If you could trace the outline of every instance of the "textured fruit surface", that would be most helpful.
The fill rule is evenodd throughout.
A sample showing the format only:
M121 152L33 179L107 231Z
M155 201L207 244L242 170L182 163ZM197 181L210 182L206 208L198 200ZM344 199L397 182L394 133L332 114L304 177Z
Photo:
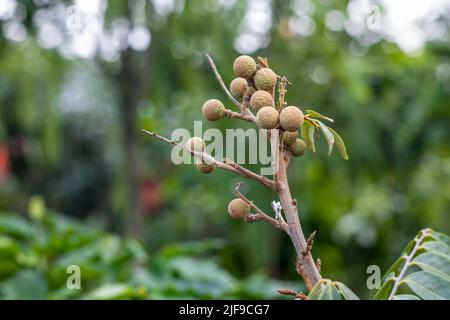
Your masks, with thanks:
M207 101L203 104L202 111L203 115L204 114L205 118L211 121L216 121L224 117L226 113L226 110L222 102L216 99L211 99Z
M249 79L253 74L256 70L256 63L252 57L246 55L242 55L235 59L233 66L234 73L239 77L246 78L244 79Z
M260 109L257 113L257 122L259 127L263 129L271 129L275 128L278 124L279 116L278 111L273 107L271 107L267 106Z
M275 86L277 81L277 77L275 73L269 68L263 68L259 70L258 70L255 75L254 80L256 87L260 90L264 90L271 91Z
M197 163L197 167L199 171L206 174L210 173L214 170L215 166L212 164L203 163L199 163L198 165Z
M289 146L293 144L296 140L298 137L298 132L296 131L292 132L285 132L283 135L283 142L285 146Z
M203 140L204 139L202 139L198 137L192 137L188 139L186 143L187 148L188 148L193 151L202 152L205 150L206 146Z
M290 150L293 156L298 157L302 156L305 152L306 148L306 144L302 139L298 138L290 147Z
M270 106L274 107L274 100L272 96L269 92L262 90L258 90L251 96L250 103L251 108L256 112L263 107Z
M250 207L246 202L239 198L238 198L231 200L228 206L228 212L231 217L235 219L242 219L246 217L250 212Z
M234 97L241 98L243 97L247 89L247 80L243 78L239 77L232 80L232 81L230 84L230 91Z
M280 116L280 124L283 129L290 132L297 131L303 124L304 120L304 116L301 110L298 108L294 106L289 106L287 107L281 111Z

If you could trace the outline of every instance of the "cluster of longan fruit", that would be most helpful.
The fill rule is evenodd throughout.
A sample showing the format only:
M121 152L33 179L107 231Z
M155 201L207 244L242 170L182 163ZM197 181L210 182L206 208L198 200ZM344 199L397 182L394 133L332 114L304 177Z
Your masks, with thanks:
M306 149L306 145L304 141L298 137L298 132L304 122L304 116L301 110L295 106L286 106L279 112L275 106L275 101L274 96L278 78L275 72L271 69L257 64L252 57L246 55L242 55L234 60L233 67L234 72L237 77L231 81L229 88L231 93L235 98L249 101L250 107L256 114L257 123L260 128L269 130L277 128L283 131L283 144L286 149L290 151L292 155L297 157L303 155ZM227 111L224 105L220 100L215 99L211 99L203 103L202 112L206 119L212 121L216 121L223 118L227 115ZM199 169L203 172L208 173L212 171L215 167L211 166L198 165Z
M281 112L275 107L275 88L277 84L278 78L277 74L270 68L257 64L252 57L245 55L241 55L234 60L233 67L233 71L237 77L231 81L229 88L230 92L235 98L244 100L249 102L250 109L256 112L256 121L259 128L268 130L275 129L282 130L283 147L290 151L293 156L298 157L303 155L306 149L306 145L304 141L299 138L299 131L304 122L304 116L301 110L295 106L283 106ZM227 116L227 110L222 102L216 99L211 99L203 103L202 112L206 119L212 121L217 121ZM250 206L243 199L237 198L229 203L228 210L230 217L237 219L244 219L250 212ZM205 147L202 139L195 137L188 140L188 147L193 148L197 148L197 151L203 151ZM206 163L197 164L198 169L204 173L209 173L213 171L214 166Z

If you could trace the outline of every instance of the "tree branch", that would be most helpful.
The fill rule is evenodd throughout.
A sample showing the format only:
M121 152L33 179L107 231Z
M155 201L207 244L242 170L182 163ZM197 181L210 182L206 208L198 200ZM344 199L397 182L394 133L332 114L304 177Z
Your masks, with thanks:
M237 164L231 160L225 157L224 162L224 163L232 167L238 171L242 176L250 178L259 182L273 190L274 188L274 184L273 180L267 178L267 177L259 175Z
M253 117L250 115L244 115L246 114L236 112L229 109L227 109L226 112L227 117L230 118L236 118L241 119L248 122L255 122L254 115Z
M142 129L144 133L153 137L157 138L162 141L182 148L203 161L207 163L212 164L221 169L223 169L259 182L268 188L273 189L273 181L263 176L257 174L247 169L246 169L227 159L224 159L224 162L219 161L207 153L205 152L200 152L192 150L184 145L171 140L154 132L149 131Z
M238 182L235 187L235 195L240 198L252 207L252 208L258 213L247 216L246 220L245 221L250 223L263 220L273 225L275 228L285 230L283 231L288 232L288 226L286 222L285 222L283 218L279 221L270 217L270 216L266 214L260 209L251 201L241 194L240 189L241 184L242 183Z
M223 80L212 58L209 54L206 54L207 59L214 73L217 80L228 97L232 103L236 105L239 109L240 111L242 108L242 104L237 100L236 100L228 89Z
M278 192L277 192L284 211L287 223L289 227L289 231L288 233L295 248L297 255L297 264L302 267L297 269L309 288L314 286L322 278L319 272L310 252L306 252L305 256L303 253L307 248L307 243L300 223L296 201L293 200L290 192L287 175L286 159L279 159L279 176L280 188Z

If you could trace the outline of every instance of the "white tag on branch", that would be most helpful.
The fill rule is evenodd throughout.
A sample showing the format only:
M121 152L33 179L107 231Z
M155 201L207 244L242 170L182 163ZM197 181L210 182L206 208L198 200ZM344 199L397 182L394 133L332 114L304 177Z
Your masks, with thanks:
M282 212L282 206L280 202L272 201L272 206L273 210L275 213L275 218L278 222L279 221L282 219L281 210Z

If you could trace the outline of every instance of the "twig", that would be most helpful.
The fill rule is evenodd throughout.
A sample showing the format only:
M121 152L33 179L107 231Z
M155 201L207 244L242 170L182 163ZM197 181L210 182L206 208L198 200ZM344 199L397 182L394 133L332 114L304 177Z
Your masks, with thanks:
M278 111L281 112L285 104L285 100L286 88L287 81L286 77L282 77L278 87L278 92L279 96L278 103Z
M284 220L280 221L278 221L272 218L266 214L260 209L251 201L244 196L240 191L241 182L238 182L235 187L235 195L240 198L253 208L253 209L258 213L247 216L246 222L250 222L249 223L263 220L271 224L278 229L282 229L286 232L288 231L288 227L285 221Z
M207 153L205 152L200 152L192 150L183 144L178 143L156 133L142 129L144 133L157 138L162 141L182 148L203 161L207 163L212 164L221 169L223 169L234 173L254 180L259 182L269 188L273 190L273 181L265 177L252 172L236 164L232 165L224 162L219 161Z
M230 118L236 118L241 119L248 122L254 122L257 120L254 120L254 115L253 117L250 115L236 112L229 109L227 109L226 112L227 117Z
M258 57L258 61L260 65L261 66L257 66L257 69L264 68L269 68L269 64L267 58L263 57ZM281 80L284 78L286 79L286 83L290 85L292 85L292 83L291 82L287 80L287 78L280 76L277 73L277 78Z
M284 295L294 296L296 299L303 300L307 300L307 296L302 292L297 292L293 290L289 289L281 288L283 289L277 289L277 292Z
M232 167L243 176L246 177L250 178L259 182L273 190L274 188L274 181L264 176L259 175L239 165L233 161L225 157L224 162L224 163Z
M302 255L305 256L310 252L314 243L315 236L317 232L315 230L308 238L307 240L306 247L302 252Z
M240 110L242 109L242 105L239 101L235 99L228 89L223 80L212 58L209 54L206 54L207 59L214 73L217 80L228 97L232 103L236 105L239 109Z
M251 90L256 90L254 83L252 80L247 80L247 85L248 87L244 95L242 102L241 113L252 120L255 124L257 124L255 115L250 111L250 102L253 91Z

